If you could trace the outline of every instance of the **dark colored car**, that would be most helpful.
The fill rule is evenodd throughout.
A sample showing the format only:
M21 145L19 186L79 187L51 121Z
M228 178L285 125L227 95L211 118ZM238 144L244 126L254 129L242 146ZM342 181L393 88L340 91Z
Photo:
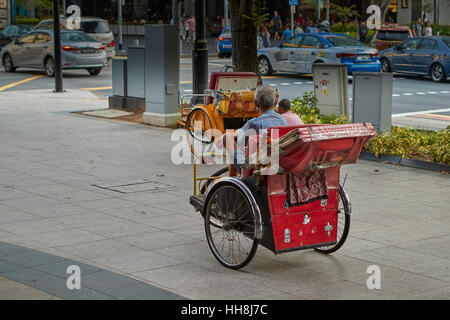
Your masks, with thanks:
M14 40L18 38L32 29L32 26L24 25L11 25L7 27L0 33L0 50L2 49L1 48Z
M409 27L403 27L396 25L390 25L386 26L383 26L375 31L374 35L371 41L371 47L375 48L379 51L382 51L392 47L408 39L413 37L412 33Z
M445 81L450 74L450 37L443 37L429 36L409 39L394 47L381 52L382 72L394 72L415 75L426 76L430 75L433 81Z

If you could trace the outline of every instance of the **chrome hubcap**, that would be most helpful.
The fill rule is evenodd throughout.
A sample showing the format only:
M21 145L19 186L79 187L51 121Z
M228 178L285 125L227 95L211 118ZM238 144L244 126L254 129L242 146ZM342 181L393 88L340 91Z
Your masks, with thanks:
M435 80L439 80L441 79L443 75L443 71L441 67L440 66L436 66L433 68L432 75Z
M260 73L262 74L266 74L268 70L268 64L266 60L262 59L261 61L260 59L259 65Z

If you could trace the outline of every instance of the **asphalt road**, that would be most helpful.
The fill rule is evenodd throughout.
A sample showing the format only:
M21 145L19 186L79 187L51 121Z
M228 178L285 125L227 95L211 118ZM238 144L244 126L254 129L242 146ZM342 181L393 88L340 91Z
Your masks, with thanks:
M443 120L450 121L450 82L437 83L425 78L395 75L393 83L393 115L396 116L420 113L435 114ZM7 73L0 69L0 91L40 89L50 90L54 88L54 79L45 76L42 71L29 69L19 69L14 73ZM112 95L112 67L106 67L99 76L91 76L84 70L64 71L64 89L79 89L92 90L106 96ZM277 74L271 77L263 77L264 83L277 88L281 98L293 99L305 92L313 90L312 76L308 75L282 74ZM190 59L182 59L181 69L180 90L181 94L192 93L192 71ZM230 59L214 59L209 61L209 72L219 71L224 64L231 63ZM352 86L351 79L349 79L349 97L352 98Z

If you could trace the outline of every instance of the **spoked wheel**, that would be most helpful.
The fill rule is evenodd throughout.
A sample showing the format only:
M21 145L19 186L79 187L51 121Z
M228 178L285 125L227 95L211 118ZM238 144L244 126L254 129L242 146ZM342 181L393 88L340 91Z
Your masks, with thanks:
M11 56L9 54L5 54L3 58L3 66L6 72L15 72L16 69L13 63Z
M442 82L446 80L447 77L444 69L440 64L436 63L431 67L430 73L433 81L439 82L442 81Z
M228 167L225 167L221 169L212 174L211 177L216 178L224 176L226 176L228 172ZM209 179L202 185L201 189L200 194L206 194L207 188L211 186L215 179Z
M214 138L212 131L213 126L210 118L206 112L200 108L196 108L191 111L188 116L186 122L186 129L188 132L188 141L190 146L193 152L194 144L195 140L199 141L203 144L209 144L213 142Z
M205 208L205 228L207 240L212 253L219 262L226 267L233 269L238 269L247 265L256 253L258 242L255 232L256 228L256 218L249 200L239 187L229 182L221 182L220 185L213 189Z
M315 248L315 250L326 254L335 252L343 245L347 238L350 226L350 205L344 189L340 184L339 189L339 204L338 208L337 231L337 242L333 245Z
M47 57L44 64L46 74L50 77L54 77L55 75L55 63L52 57Z

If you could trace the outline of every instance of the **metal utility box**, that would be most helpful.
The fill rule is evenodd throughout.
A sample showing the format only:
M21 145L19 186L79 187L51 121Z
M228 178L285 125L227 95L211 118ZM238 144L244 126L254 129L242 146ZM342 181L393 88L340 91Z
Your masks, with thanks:
M145 47L141 46L129 46L127 56L128 56L127 67L127 96L130 97L141 98L145 98Z
M161 126L176 126L178 115L179 88L180 66L180 49L178 33L178 29L176 25L145 25L145 85L146 111L143 115L143 122L146 123Z
M127 96L127 59L117 58L113 58L112 63L112 73L113 95L115 96L119 96L123 97Z
M330 114L338 115L345 114L349 120L350 115L349 111L348 92L347 65L345 64L330 64L318 63L313 65L313 69L314 89L317 100L317 105L322 115L332 115Z
M392 120L392 87L393 89L392 73L370 72L355 72L353 75L353 104L352 109L353 121L354 123L361 122L370 122L376 131L386 131L390 132Z

